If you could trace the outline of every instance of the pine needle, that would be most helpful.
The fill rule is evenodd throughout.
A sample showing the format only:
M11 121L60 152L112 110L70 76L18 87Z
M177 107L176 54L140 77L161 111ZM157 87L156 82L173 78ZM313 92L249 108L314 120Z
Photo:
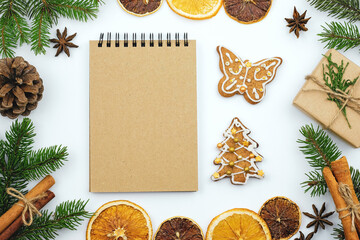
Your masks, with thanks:
M310 4L320 11L324 12L328 12L328 16L331 16L340 19L346 19L352 22L356 21L360 21L360 4L359 0L307 0Z
M326 166L331 168L331 162L335 161L341 156L341 152L337 146L327 134L326 132L319 127L316 129L314 129L313 125L306 125L301 128L300 133L304 136L305 140L299 139L297 142L301 144L300 149L306 157L310 166L318 170L322 170Z
M320 40L322 43L326 43L326 48L333 48L338 50L342 50L346 51L360 46L360 33L358 28L355 24L351 23L347 23L331 22L330 24L326 22L326 26L322 26L323 32L317 35L321 36Z

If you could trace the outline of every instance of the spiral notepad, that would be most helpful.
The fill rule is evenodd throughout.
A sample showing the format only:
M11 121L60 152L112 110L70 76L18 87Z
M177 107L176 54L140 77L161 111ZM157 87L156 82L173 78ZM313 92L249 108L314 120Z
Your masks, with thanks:
M142 192L165 191L197 191L198 185L197 140L197 108L196 85L196 40L188 40L187 34L165 34L140 34L139 38L134 34L114 34L112 39L111 33L100 35L99 41L90 41L90 192Z

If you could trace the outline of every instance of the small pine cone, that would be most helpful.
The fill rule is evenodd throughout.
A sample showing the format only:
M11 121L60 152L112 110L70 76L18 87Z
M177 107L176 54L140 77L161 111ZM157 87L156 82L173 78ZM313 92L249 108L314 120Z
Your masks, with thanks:
M21 57L17 57L11 58L0 59L0 112L2 116L6 116L12 119L16 119L19 115L28 116L32 110L36 108L38 103L42 98L43 90L44 92L43 82L34 66L30 64Z

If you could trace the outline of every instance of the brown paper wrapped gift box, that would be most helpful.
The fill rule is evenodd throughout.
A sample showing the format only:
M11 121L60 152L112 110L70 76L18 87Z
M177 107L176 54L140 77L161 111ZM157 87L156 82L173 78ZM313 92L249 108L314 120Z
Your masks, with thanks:
M328 101L328 93L321 91L323 89L314 82L307 79L302 88L294 99L293 104L301 110L316 120L325 127L327 127L336 134L356 148L360 147L360 115L352 109L348 107L346 109L348 118L351 125L350 129L345 118L341 112L339 115L339 109L333 101ZM335 50L331 49L324 55L328 56L332 53L332 60L338 64L343 60L345 66L348 61L349 63L343 78L352 80L360 75L360 67ZM311 75L323 82L323 66L326 68L327 60L324 56ZM360 78L353 87L353 97L360 97Z

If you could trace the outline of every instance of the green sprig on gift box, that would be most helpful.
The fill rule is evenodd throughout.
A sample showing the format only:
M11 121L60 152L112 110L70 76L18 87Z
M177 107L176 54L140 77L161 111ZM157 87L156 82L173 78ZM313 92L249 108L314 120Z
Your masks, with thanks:
M10 130L5 133L5 139L0 141L0 216L2 215L17 202L17 199L7 194L6 188L14 188L24 194L28 193L26 189L29 182L33 180L38 180L55 171L61 168L67 160L68 153L66 147L60 146L54 146L43 148L36 151L32 149L35 135L34 126L30 119L26 118L21 122L17 120L11 125ZM45 210L41 211L42 215L35 217L33 223L27 227L22 227L10 238L20 240L46 240L55 239L59 230L64 229L75 230L85 218L92 216L89 212L85 210L88 201L76 200L72 201L66 201L58 205L53 212Z
M31 44L31 49L36 54L45 54L46 52L45 48L49 47L49 43L50 28L58 23L58 20L62 17L84 22L96 18L99 6L102 2L98 0L2 0L0 3L0 54L4 57L13 57L15 54L15 49L18 45L27 44Z
M340 93L349 94L350 92L349 87L354 86L357 81L359 77L352 80L348 79L344 79L344 74L349 64L348 62L345 66L342 60L340 65L332 61L331 54L328 56L324 55L328 62L325 67L323 64L323 80L325 81L325 85L335 93ZM328 100L335 102L337 106L341 111L346 120L350 129L351 125L348 119L347 115L346 104L344 104L347 100L340 97L334 97L328 93Z

